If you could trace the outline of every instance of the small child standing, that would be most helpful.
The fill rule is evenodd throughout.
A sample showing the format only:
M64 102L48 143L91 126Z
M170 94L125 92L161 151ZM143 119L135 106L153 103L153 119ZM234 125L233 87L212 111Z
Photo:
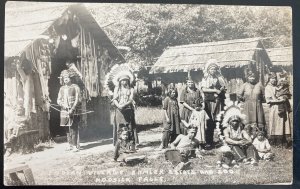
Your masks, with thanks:
M114 159L116 162L122 153L123 155L121 159L122 159L123 162L126 157L126 154L133 153L135 152L135 147L132 140L131 142L129 139L129 132L127 128L125 127L121 127L119 131L119 137L117 142L115 146L114 157Z
M173 86L171 86L168 91L168 95L167 96L164 100L163 105L164 113L163 128L162 143L160 147L159 146L159 150L167 148L169 144L173 142L180 133L180 123L179 108L177 99L178 95L177 89Z
M269 161L274 159L275 154L271 152L271 147L268 140L265 136L263 131L259 131L257 137L254 139L253 144L256 149L258 153L258 155L260 159Z
M194 102L193 107L196 110L194 111L193 111L190 118L189 119L189 123L183 120L181 120L186 127L192 126L193 127L197 127L197 132L195 138L199 141L202 148L206 142L205 136L205 132L207 128L207 124L206 124L209 117L206 112L202 106L202 102L203 103L201 99L198 99Z

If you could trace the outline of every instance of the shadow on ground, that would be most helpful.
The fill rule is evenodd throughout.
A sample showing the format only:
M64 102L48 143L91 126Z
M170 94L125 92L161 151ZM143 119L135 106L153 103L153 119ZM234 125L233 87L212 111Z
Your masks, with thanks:
M35 152L45 151L44 150L53 148L55 147L49 146L37 146L36 148L35 146L35 150L34 148Z
M140 144L139 143L139 148L150 147L158 147L160 145L161 141L152 141L150 142L144 142Z
M95 143L90 143L86 145L83 144L85 143L81 143L81 150L84 150L92 148L99 146L110 144L112 144L113 140L112 138L108 139L104 139L99 141L93 142Z
M146 124L142 125L138 124L137 125L138 132L149 130L151 129L160 127L161 123L155 123L151 124Z

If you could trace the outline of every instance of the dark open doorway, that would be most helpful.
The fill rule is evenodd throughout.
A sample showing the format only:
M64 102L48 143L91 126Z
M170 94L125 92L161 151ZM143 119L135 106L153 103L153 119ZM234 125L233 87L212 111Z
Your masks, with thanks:
M49 87L49 96L51 100L51 104L57 104L57 99L59 90L61 86L60 83L59 77L62 70L66 69L65 63L65 59L53 58L52 57L51 64L51 73L48 85ZM58 135L61 136L66 135L65 132L64 128L60 127L60 112L52 108L50 110L50 131L51 137L54 137ZM55 107L58 108L60 107Z

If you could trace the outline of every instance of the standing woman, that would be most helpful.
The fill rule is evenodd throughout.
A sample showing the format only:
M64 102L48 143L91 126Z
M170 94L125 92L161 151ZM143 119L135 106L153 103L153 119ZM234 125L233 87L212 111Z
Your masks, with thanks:
M201 88L205 95L205 110L209 117L209 119L207 122L206 139L208 146L206 147L212 146L213 144L213 138L215 126L216 126L215 121L216 115L218 115L224 109L225 101L226 83L224 78L221 73L220 69L216 62L218 62L214 59L209 59L205 66L204 73L204 77L201 83Z
M244 105L243 112L247 117L246 125L251 126L253 130L255 127L261 131L265 131L265 124L266 126L264 112L262 104L264 100L264 88L261 83L256 81L256 75L251 71L249 71L248 74L247 78L247 82L242 85L238 95L239 99L244 102Z
M118 85L115 86L114 90L113 101L116 107L115 113L114 144L116 144L117 140L117 133L121 126L126 127L127 127L129 132L129 140L133 142L136 146L139 143L136 128L135 117L133 101L134 89L130 86L133 81L133 76L129 75L128 73L124 72L124 74L120 73L116 78Z
M292 139L291 136L292 131L291 126L291 119L289 114L286 110L283 114L279 114L278 107L283 104L288 102L286 102L286 100L281 99L279 100L276 96L277 78L275 73L273 73L269 75L269 79L265 88L265 96L267 104L269 104L270 108L269 117L269 126L268 130L269 138L271 144L277 146L283 145L285 142L286 146L286 147L290 147Z
M195 111L196 103L197 99L199 101L200 99L203 103L203 98L200 90L196 88L194 83L192 79L189 76L186 83L187 85L185 89L184 88L180 96L180 102L183 106L181 113L181 120L183 120L187 122L188 124L190 118L193 111ZM185 124L181 123L181 134L187 135L187 128L183 125Z
M164 149L168 147L169 144L173 142L180 133L180 122L179 109L177 97L178 97L178 93L176 88L171 83L170 85L167 96L164 100L163 105L164 112L163 127L162 143L160 147L160 149Z

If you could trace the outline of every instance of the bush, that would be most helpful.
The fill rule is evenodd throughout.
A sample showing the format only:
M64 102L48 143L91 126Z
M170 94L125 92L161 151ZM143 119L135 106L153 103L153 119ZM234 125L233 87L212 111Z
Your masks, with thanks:
M139 94L135 95L134 99L136 103L137 106L141 106L145 107L150 106L158 106L162 105L162 101L163 97L162 96L162 92L161 88L157 87L150 89L147 91L140 91Z

